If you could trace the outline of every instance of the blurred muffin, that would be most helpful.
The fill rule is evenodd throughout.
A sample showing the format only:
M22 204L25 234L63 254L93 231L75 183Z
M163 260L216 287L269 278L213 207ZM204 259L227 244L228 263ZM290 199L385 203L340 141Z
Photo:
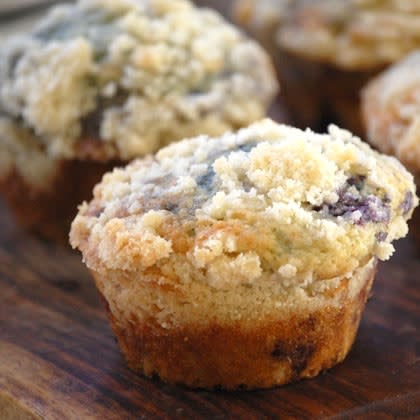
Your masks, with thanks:
M420 177L420 51L411 54L378 76L367 85L362 94L362 109L368 140L382 152L394 155L416 175Z
M295 123L303 127L316 127L332 120L359 134L363 133L360 115L360 89L371 77L402 57L408 52L420 46L420 1L380 0L236 0L235 7L236 20L250 30L269 50L276 61L283 92Z
M367 140L381 151L385 153L395 155L414 175L418 187L420 187L420 51L411 54L378 76L366 86L362 94L362 106L363 116L367 133ZM413 222L413 231L420 239L420 215L417 210Z
M135 161L124 169L116 169L95 187L93 201L82 205L72 225L70 237L72 246L79 249L107 304L109 319L130 367L147 375L157 374L165 381L206 388L264 388L315 375L343 360L352 345L373 279L377 258L387 260L394 250L390 242L407 234L407 221L417 203L412 177L396 159L378 154L348 132L331 126L328 134L321 135L264 120L238 132L212 139L202 136L165 147L157 155Z
M264 115L277 87L269 59L258 45L244 36L214 11L195 8L190 2L182 0L82 0L74 4L55 7L31 33L8 41L0 50L0 189L21 223L26 227L55 238L66 238L78 202L89 198L94 184L99 181L103 173L115 165L152 152L173 141L189 136L205 133L215 135L244 126Z

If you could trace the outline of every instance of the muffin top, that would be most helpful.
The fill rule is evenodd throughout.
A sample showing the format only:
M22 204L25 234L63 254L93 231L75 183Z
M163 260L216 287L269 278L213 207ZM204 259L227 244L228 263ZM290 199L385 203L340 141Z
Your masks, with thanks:
M407 234L407 220L418 202L412 177L395 158L379 154L348 132L331 125L328 134L321 135L264 120L245 129L213 139L203 136L183 141L162 149L157 155L144 158L104 176L103 181L95 187L93 201L82 205L71 229L71 245L80 249L89 268L96 271L120 270L125 272L147 270L173 271L173 262L180 259L190 267L195 267L213 287L224 288L239 284L256 282L263 275L271 275L285 282L329 279L349 274L375 257L386 260L394 251L390 242Z
M393 66L369 83L362 93L362 107L369 141L379 148L383 152L396 155L408 168L420 176L420 52L415 52Z
M37 148L43 148L50 157L106 160L113 159L126 160L152 152L172 141L201 133L217 135L227 130L241 127L262 117L277 88L270 61L265 53L255 42L248 39L219 15L208 9L198 9L186 0L81 0L76 3L53 8L31 33L12 39L0 48L0 123L7 126L8 133L15 143L32 143Z
M251 27L254 31L258 31L277 22L274 34L279 45L294 53L308 58L325 62L347 69L370 69L384 66L397 60L409 52L420 47L420 0L298 0L294 1L278 0L262 0L265 5L260 13L260 1L244 0L237 0L239 4L244 3L238 10L249 10L239 14L241 20ZM245 16L260 16L249 19ZM253 13L248 11L253 7Z

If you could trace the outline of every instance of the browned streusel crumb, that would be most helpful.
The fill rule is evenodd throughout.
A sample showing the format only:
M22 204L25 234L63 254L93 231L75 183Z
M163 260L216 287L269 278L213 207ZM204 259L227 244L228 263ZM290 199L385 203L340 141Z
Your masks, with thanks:
M229 288L236 284L256 284L266 275L277 275L284 284L293 283L311 284L317 280L342 276L365 264L374 256L387 260L393 249L391 242L407 233L406 221L416 203L415 188L411 176L395 159L378 154L348 132L332 126L326 136L296 129L266 120L238 132L214 139L203 136L181 142L161 150L156 156L136 161L124 169L118 169L104 177L103 182L95 188L93 202L83 205L73 224L71 236L73 246L78 247L84 252L87 265L94 270L102 268L113 270L147 270L154 266L169 267L180 264L179 272L183 279L201 277L216 288ZM410 205L405 207L407 196L411 198Z

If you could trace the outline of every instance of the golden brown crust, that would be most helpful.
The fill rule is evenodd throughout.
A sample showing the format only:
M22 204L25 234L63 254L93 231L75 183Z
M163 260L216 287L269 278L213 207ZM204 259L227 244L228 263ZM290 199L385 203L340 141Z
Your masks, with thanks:
M12 210L17 221L22 227L39 235L63 244L68 243L68 234L72 220L77 212L77 207L82 201L90 198L95 184L99 182L103 174L119 164L119 162L112 162L102 163L82 161L62 160L57 166L57 170L48 186L44 190L38 189L31 185L14 169L8 176L0 179L0 192Z
M200 388L247 389L266 388L317 375L321 371L329 368L342 361L352 346L358 327L363 309L374 278L376 264L365 268L359 291L354 295L347 293L339 306L326 303L323 307L311 310L287 309L288 316L284 316L285 312L273 310L272 316L263 319L220 323L211 321L207 324L188 324L166 329L150 318L141 319L134 313L124 319L117 319L107 305L108 316L121 348L131 368L148 376L157 375L165 381ZM344 279L339 289L334 294L343 293L342 288L348 288L348 280ZM97 278L98 287L103 280Z

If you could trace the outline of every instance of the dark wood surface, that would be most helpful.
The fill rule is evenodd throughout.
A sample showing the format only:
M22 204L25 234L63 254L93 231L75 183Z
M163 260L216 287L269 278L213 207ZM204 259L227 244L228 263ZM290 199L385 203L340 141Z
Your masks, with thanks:
M414 241L410 238L400 241L394 259L381 265L353 350L342 364L316 378L272 390L235 393L194 391L168 385L133 374L125 365L107 322L93 283L81 262L80 256L73 251L36 240L19 231L0 201L0 419L103 419L206 418L226 419L295 418L404 418L420 418L420 287L420 262Z

